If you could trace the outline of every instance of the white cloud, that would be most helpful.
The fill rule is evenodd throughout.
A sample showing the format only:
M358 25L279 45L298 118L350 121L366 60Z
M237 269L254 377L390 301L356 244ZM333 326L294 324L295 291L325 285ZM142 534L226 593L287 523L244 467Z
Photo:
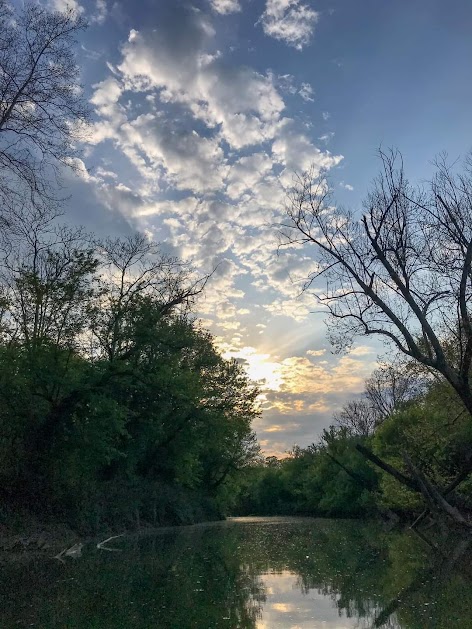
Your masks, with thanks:
M129 88L137 90L159 90L160 100L169 103L180 103L188 106L194 117L202 121L210 128L220 127L220 136L236 149L260 143L273 138L277 130L277 125L284 103L274 85L272 76L261 74L248 67L227 65L217 54L209 54L206 49L211 48L214 31L210 23L203 16L194 14L184 27L185 40L176 39L172 42L163 31L131 32L129 39L123 50L123 60L119 67Z
M239 198L245 192L254 188L273 168L273 161L267 154L261 152L239 158L231 167L228 176L226 193L233 199Z
M64 12L70 9L75 11L81 15L84 11L84 7L77 2L77 0L49 0L48 4L50 5L52 9L57 11Z
M121 96L123 89L121 83L115 78L110 77L97 84L93 85L94 91L93 95L90 101L93 104L99 109L99 113L103 115L108 115L110 112L108 108L116 104Z
M326 144L328 144L335 134L334 132L329 132L325 134L324 134L318 138L318 139Z
M237 12L241 11L241 7L239 1L240 0L210 0L210 4L213 10L221 14L228 14Z
M161 168L165 169L168 181L177 189L188 189L198 192L220 189L227 169L225 165L224 154L217 139L200 136L196 131L186 131L173 125L172 121L161 118L153 114L143 114L133 121L122 126L123 136L123 143L131 145L139 161L139 155L144 155L151 172L155 173Z
M302 86L298 93L304 101L309 102L314 102L313 94L314 94L313 90L310 84L308 83L302 83Z
M297 94L297 88L294 84L295 80L294 76L290 74L286 74L282 75L277 75L277 84L281 90L290 94Z
M300 3L300 0L266 0L266 8L260 19L265 34L276 39L283 41L287 44L300 50L310 42L313 33L314 27L319 17L318 13L305 4Z
M106 0L96 0L96 11L91 18L91 22L99 24L103 24L108 14L108 10Z
M354 189L354 187L353 186L342 181L341 181L339 185L343 188L349 191L353 191Z
M311 140L303 133L299 131L293 120L289 119L284 119L277 137L273 144L272 149L275 159L280 163L287 167L291 177L294 171L300 172L305 171L312 166L317 170L328 169L338 164L341 160L343 156L333 156L328 151L323 152L312 144ZM290 186L290 180L285 183Z
M202 271L220 269L209 284L201 313L215 322L216 330L244 332L237 315L257 301L261 314L280 314L301 322L310 312L311 298L307 295L296 301L301 286L293 284L292 277L306 273L306 262L295 252L277 257L277 234L273 227L284 204L287 186L291 185L293 173L314 165L316 169L329 168L337 164L342 158L319 150L296 121L282 115L285 105L278 88L284 82L293 86L293 76L275 78L270 72L262 74L249 67L233 65L215 47L214 26L201 11L180 8L170 24L160 23L155 29L131 30L119 63L109 67L110 76L95 85L91 101L98 116L89 140L91 151L103 141L110 140L116 152L113 158L113 177L102 171L97 184L100 197L108 208L117 210L131 222L166 244L172 254L193 262ZM303 83L299 91L310 99L311 86ZM250 291L250 301L240 304L247 286Z

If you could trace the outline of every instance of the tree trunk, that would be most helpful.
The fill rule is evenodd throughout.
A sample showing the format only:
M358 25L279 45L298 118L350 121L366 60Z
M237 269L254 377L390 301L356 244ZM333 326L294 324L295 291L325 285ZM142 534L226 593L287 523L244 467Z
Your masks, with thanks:
M440 493L436 487L424 476L420 470L416 468L408 454L404 451L403 456L404 460L412 475L418 484L421 492L423 496L433 512L443 511L456 523L471 529L471 524L464 518L457 508L453 507Z
M369 449L361 444L357 444L356 448L363 456L395 478L402 484L406 486L413 491L420 492L420 489L416 480L413 479L406 476L398 470L378 457Z

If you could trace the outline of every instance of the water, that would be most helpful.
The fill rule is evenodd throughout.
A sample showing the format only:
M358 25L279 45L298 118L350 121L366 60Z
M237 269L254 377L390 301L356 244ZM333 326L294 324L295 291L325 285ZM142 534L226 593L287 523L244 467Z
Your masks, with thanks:
M432 550L430 544L438 541L423 541L412 533L386 532L381 526L351 521L279 518L240 518L222 524L166 529L156 535L115 540L108 545L117 551L98 550L92 543L85 547L81 556L60 561L43 557L0 564L0 626L79 629L137 628L188 629L236 628L273 629L341 629L377 627L426 629L430 627L441 629L472 627L472 566L470 552L465 542L443 544Z

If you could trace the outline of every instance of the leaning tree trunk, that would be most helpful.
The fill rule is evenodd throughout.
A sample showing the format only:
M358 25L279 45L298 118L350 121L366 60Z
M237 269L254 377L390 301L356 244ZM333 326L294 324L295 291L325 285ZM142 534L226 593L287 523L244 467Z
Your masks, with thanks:
M449 494L462 482L468 477L471 471L470 463L458 476L442 493L418 469L407 454L403 453L404 460L410 472L411 476L407 476L388 463L382 460L370 450L361 444L357 444L356 448L363 456L393 477L403 485L416 492L421 493L431 511L435 513L441 512L445 514L461 527L471 529L472 525L460 512L456 507L450 504L444 497Z

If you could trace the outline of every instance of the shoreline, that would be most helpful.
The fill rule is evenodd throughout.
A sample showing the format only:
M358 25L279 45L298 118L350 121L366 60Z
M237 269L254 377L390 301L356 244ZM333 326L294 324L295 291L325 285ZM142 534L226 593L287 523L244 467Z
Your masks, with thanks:
M128 539L166 533L178 529L182 532L205 527L230 525L243 522L247 524L258 524L262 522L276 524L281 522L298 521L312 521L330 519L342 520L346 518L322 518L314 516L297 516L280 515L278 516L229 516L223 519L202 521L191 523L156 526L150 525L144 525L138 529L123 529L119 532L105 529L98 534L90 535L82 535L63 523L44 523L36 522L30 526L26 526L21 530L14 531L5 525L0 525L0 563L5 562L38 559L51 559L64 561L64 558L79 558L83 549L92 545L98 549L108 550L107 543L113 544L115 540L122 537Z

